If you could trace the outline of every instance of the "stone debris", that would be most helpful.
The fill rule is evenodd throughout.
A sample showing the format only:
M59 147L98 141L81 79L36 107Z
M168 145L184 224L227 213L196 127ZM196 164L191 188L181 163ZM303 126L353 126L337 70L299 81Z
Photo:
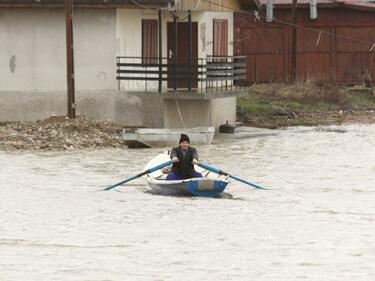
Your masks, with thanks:
M70 119L64 116L49 117L48 119L34 122L20 123L9 123L0 127L0 150L60 150L83 149L108 148L115 148L126 147L121 136L122 126L112 121L101 121L91 120L84 116L79 116L75 119Z

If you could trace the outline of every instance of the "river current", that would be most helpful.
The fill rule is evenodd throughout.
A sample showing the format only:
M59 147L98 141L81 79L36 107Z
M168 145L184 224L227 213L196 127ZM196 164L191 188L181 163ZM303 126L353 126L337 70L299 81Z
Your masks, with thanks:
M197 146L201 160L235 175L270 188L268 191L257 190L238 182L232 182L226 190L227 195L217 199L152 195L145 192L146 182L142 178L110 191L102 193L99 189L142 171L145 164L154 156L167 149L149 149L139 150L121 149L90 151L48 152L0 152L0 281L27 280L83 280L284 280L365 280L375 280L375 125L347 125L315 128L301 127L278 130L247 129L235 137L216 138L212 146Z

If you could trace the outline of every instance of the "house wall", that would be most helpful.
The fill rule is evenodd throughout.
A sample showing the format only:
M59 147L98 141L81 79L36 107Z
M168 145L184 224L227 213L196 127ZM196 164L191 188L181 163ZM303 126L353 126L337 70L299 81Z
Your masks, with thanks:
M173 107L170 107L171 116L165 118L165 105L162 96L144 92L144 86L133 82L122 82L118 91L119 84L116 78L116 56L141 56L141 19L157 19L157 12L148 10L82 9L74 9L74 41L75 61L76 109L78 114L85 114L94 119L110 119L128 126L171 127L175 126L170 120L175 120ZM67 106L66 91L66 57L65 34L65 15L63 9L28 9L1 9L0 14L0 121L33 121L50 117L52 115L65 115ZM199 23L198 37L200 58L212 54L213 19L228 19L229 55L233 53L232 13L195 12L192 19ZM188 121L186 123L197 126L205 124L216 125L217 114L226 102L206 100L187 105L183 110L188 119L192 117L192 122ZM163 56L167 57L167 22L173 20L167 13L163 11ZM233 99L227 99L230 105L223 111L223 116L236 114L233 106ZM185 12L180 13L181 18L187 16ZM233 117L223 117L224 121Z
M220 98L222 99L202 100L178 100L179 105L184 122L186 127L207 126L218 126L222 124L227 120L232 123L236 120L236 98ZM135 10L117 9L117 56L130 56L141 57L142 53L142 19L158 19L158 15L157 11L147 10ZM198 23L198 57L203 58L213 54L213 23L214 19L228 19L228 56L233 55L233 12L214 12L206 11L204 12L194 12L191 20ZM156 96L149 107L155 109L152 114L153 118L158 120L167 128L179 128L183 127L179 115L175 100L163 100L162 105ZM120 89L124 91L131 91L133 94L147 90L150 93L141 94L145 105L148 99L158 88L158 82L147 82L147 87L144 81L123 81L120 82ZM167 22L173 22L173 18L165 11L162 12L162 49L163 57L168 57L167 42ZM187 20L188 12L178 12L179 18ZM163 82L163 91L166 91L167 83ZM136 59L131 62L140 63L141 59ZM159 96L161 100L163 96Z
M235 9L239 9L241 4L240 1L236 0L212 0L208 1L196 0L176 0L176 10L179 11L186 11L190 10L201 11L207 11L228 12L232 12L234 8Z
M117 30L116 34L117 40L117 56L128 56L142 57L142 19L158 19L158 15L157 11L136 9L132 10L126 9L117 9ZM233 55L233 12L194 12L191 20L198 23L198 57L203 58L213 54L213 19L228 19L228 56ZM147 82L147 87L145 81L130 81L124 80L120 82L120 89L134 91L139 90L156 91L158 88L158 82ZM162 52L164 58L168 57L167 42L167 22L173 22L173 18L165 11L162 12ZM186 20L188 12L180 12L177 16ZM128 59L127 62L141 63L141 59ZM163 82L163 88L166 89L166 82Z
M233 12L197 12L193 14L192 20L198 22L198 52L198 56L204 58L208 55L213 55L213 23L214 19L224 19L228 20L228 56L233 56Z
M40 92L66 90L66 56L65 33L65 14L63 9L0 9L0 91L36 91ZM76 9L74 13L74 24L75 78L77 90L113 90L117 87L115 72L116 41L115 36L115 10Z
M358 82L375 79L374 67L375 63L374 52L369 52L375 39L375 12L354 10L346 8L318 8L318 20L310 20L309 15L309 10L305 8L299 8L297 21L298 25L309 27L341 36L350 37L369 42L357 42L312 31L304 29L297 29L297 79L302 80L310 77L323 81ZM275 22L270 24L263 19L255 21L253 16L242 14L235 14L234 29L235 51L235 55L246 55L248 71L247 82L262 82L285 81L290 80L291 66L291 28ZM291 22L291 9L275 9L274 14L275 18L282 21Z
M117 46L116 50L117 56L140 57L137 59L129 59L125 62L132 63L141 63L142 49L142 19L158 19L158 10L126 9L117 9L116 16L116 34ZM123 80L119 82L119 87L121 90L134 91L145 91L146 89L155 92L158 88L158 82L152 82L148 81L147 84L143 81ZM162 38L163 36L162 45L163 57L167 57L167 45L166 22L169 18L167 12L162 12Z
M63 9L0 9L0 121L31 121L47 118L53 115L65 115L67 106L66 80L65 14ZM77 113L86 115L94 119L111 119L125 125L133 126L156 125L163 126L162 121L157 118L150 121L144 111L148 108L147 103L157 104L155 101L134 95L117 91L116 70L116 9L75 9L74 14L74 35L75 69L76 103Z

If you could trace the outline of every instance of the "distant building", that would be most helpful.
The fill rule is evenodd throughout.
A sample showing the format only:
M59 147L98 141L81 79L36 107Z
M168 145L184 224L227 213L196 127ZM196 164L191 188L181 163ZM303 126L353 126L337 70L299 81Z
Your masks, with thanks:
M310 77L324 81L334 80L347 83L356 83L366 81L371 81L375 79L375 6L374 2L345 0L317 0L317 19L310 19L309 0L298 0L297 19L297 79L302 80ZM247 14L239 13L235 15L234 27L235 55L245 55L247 59L247 83L260 82L289 81L291 73L291 26L287 24L292 22L292 0L274 0L274 21L270 23L266 22L266 6L267 0L254 0L246 5ZM259 11L259 17L251 15L254 11Z
M246 76L246 65L243 58L233 58L233 10L225 8L225 4L238 9L243 1L163 0L75 0L73 8L75 76L77 109L77 114L86 114L95 119L111 119L129 126L182 127L176 104L176 94L186 126L217 126L227 121L234 122L236 117L236 96L244 94L244 90L237 87ZM0 0L0 121L28 121L66 114L66 61L64 0Z

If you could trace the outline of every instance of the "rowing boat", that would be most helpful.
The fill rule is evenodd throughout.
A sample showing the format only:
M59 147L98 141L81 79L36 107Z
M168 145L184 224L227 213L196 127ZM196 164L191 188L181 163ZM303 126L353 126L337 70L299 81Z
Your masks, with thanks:
M164 195L187 196L217 197L224 191L228 184L228 177L226 176L216 174L195 165L195 170L203 175L203 178L194 178L182 180L166 180L167 173L169 169L158 170L148 174L146 177L151 193ZM170 160L168 153L160 154L155 157L145 166L145 170L147 170L166 161Z

